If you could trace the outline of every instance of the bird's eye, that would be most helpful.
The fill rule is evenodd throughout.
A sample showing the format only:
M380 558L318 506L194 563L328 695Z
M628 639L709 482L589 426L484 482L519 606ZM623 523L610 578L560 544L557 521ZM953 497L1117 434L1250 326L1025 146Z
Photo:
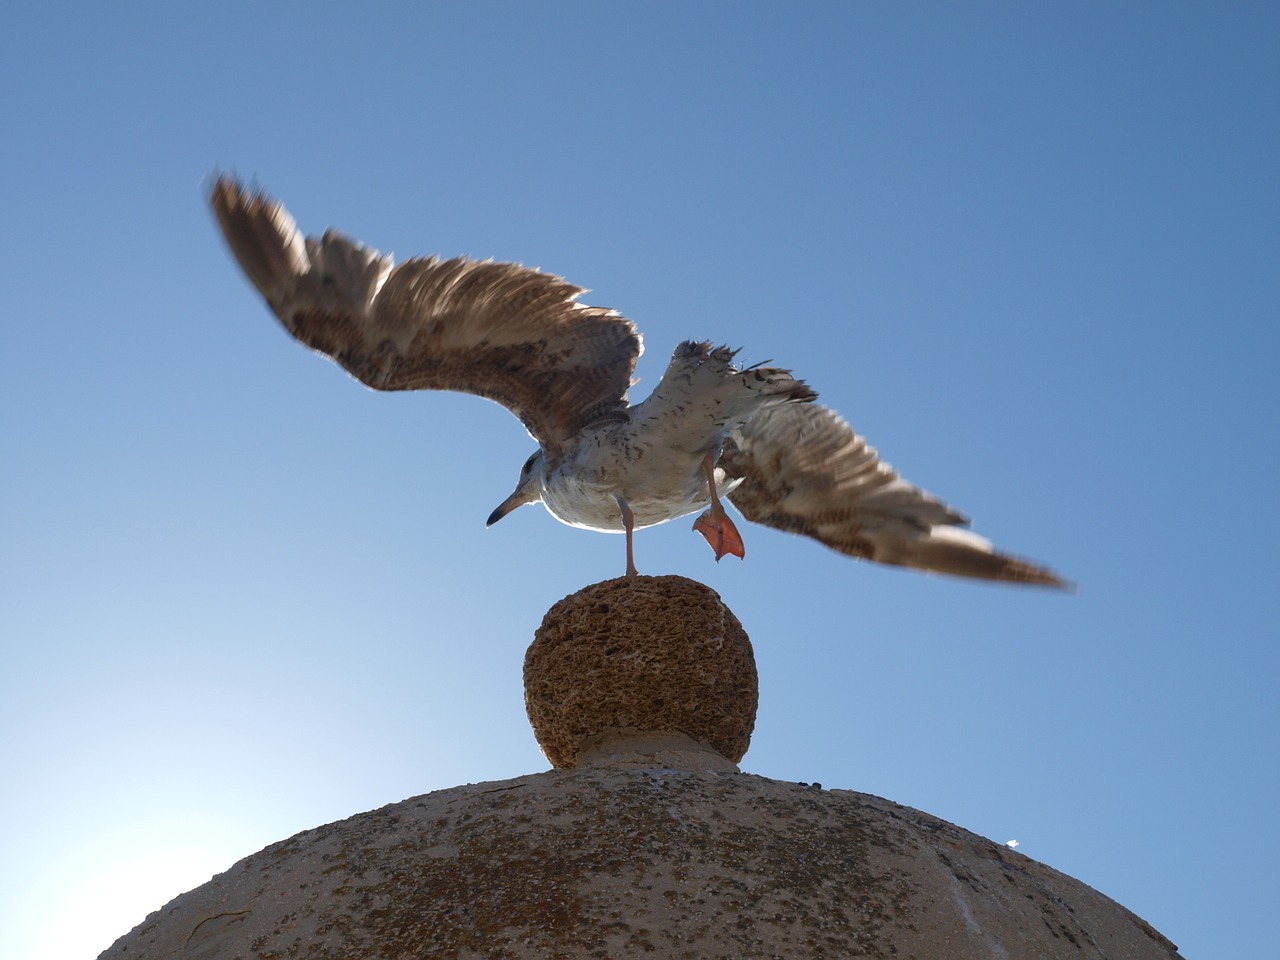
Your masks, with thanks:
M532 469L538 454L536 452L526 460L522 468L522 474L528 474Z

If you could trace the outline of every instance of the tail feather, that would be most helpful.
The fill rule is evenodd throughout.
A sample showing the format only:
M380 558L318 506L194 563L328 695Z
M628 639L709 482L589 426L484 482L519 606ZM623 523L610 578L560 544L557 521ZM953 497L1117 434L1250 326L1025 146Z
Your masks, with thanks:
M759 366L741 370L731 363L736 352L725 346L713 348L709 342L686 341L677 346L667 370L650 397L634 409L633 418L645 424L647 438L655 444L692 454L718 453L726 436L763 410L785 404L811 402L817 396L807 384L794 378L788 370Z

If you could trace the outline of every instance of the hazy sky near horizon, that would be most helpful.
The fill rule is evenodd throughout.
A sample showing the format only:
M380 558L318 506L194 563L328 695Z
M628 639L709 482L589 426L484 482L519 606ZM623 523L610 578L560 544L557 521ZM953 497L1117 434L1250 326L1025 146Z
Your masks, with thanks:
M210 174L229 169L278 195L309 233L332 226L384 251L513 259L564 275L637 322L646 339L635 396L651 390L677 341L706 338L794 369L909 479L964 511L997 546L1050 563L1081 586L1074 595L967 583L859 564L807 541L744 523L747 558L716 563L685 520L639 533L639 569L695 577L716 589L750 632L761 672L761 708L745 771L874 793L945 818L1076 877L1137 912L1192 957L1274 960L1280 730L1277 720L1277 337L1280 278L1280 6L1261 3L845 3L777 7L754 4L9 5L0 16L3 227L0 538L0 815L10 825L0 860L0 957L51 960L92 957L168 900L265 845L313 826L456 783L503 779L547 768L523 716L522 654L546 608L570 591L623 572L623 540L566 528L535 507L483 528L533 446L514 417L472 396L372 393L287 337L229 259L205 205Z

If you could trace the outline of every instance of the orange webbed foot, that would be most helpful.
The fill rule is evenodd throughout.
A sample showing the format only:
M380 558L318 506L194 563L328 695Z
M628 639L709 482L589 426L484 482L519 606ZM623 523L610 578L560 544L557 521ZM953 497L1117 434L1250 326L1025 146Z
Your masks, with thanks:
M694 522L693 529L702 535L714 551L717 563L723 556L731 554L744 559L745 551L742 539L735 525L723 508L717 505L707 509Z

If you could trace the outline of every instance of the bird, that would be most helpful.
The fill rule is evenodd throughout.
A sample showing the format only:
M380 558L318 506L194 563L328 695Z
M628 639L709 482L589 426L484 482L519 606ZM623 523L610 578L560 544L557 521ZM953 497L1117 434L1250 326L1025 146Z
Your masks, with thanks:
M399 262L330 228L322 236L304 236L282 203L226 174L217 174L208 195L213 213L235 260L289 334L376 391L445 390L478 395L502 404L520 419L539 448L523 463L515 488L486 519L490 527L522 505L540 502L560 522L589 530L625 534L625 577L637 576L633 531L697 513L694 526L720 558L746 555L742 536L723 503L727 499L746 520L808 537L846 556L922 571L1017 584L1063 587L1068 584L1044 565L1000 552L969 528L967 517L901 478L835 411L816 403L817 392L786 369L760 364L739 367L734 349L692 339L676 345L666 371L648 399L632 404L627 397L643 341L634 324L616 311L580 302L585 290L558 276L515 263L460 257L423 256Z

